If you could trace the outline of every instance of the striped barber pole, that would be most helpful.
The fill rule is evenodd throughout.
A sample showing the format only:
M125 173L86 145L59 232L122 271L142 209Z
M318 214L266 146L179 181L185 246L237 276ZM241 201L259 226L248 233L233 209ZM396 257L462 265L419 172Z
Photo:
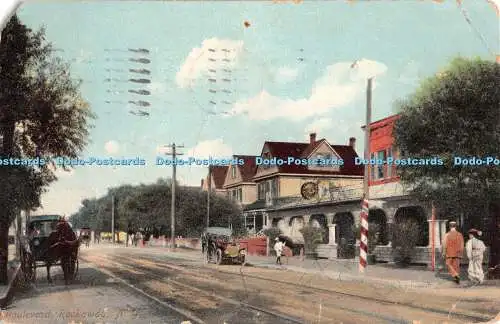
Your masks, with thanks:
M367 264L368 240L368 216L369 212L368 201L364 199L362 203L362 209L360 217L361 222L361 226L360 231L361 233L360 242L359 269L360 272L364 272Z

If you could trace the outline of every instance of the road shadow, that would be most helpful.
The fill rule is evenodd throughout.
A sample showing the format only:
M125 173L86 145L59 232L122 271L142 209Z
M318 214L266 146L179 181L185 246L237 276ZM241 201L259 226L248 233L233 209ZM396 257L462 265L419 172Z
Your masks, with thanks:
M21 284L16 287L16 291L14 297L7 307L12 306L17 301L25 299L33 298L63 291L79 290L91 287L95 287L116 286L116 282L110 277L104 274L98 270L88 266L81 266L74 281L68 285L65 285L63 273L61 268L57 266L51 268L52 283L49 283L46 277L46 268L37 268L37 276L35 282Z

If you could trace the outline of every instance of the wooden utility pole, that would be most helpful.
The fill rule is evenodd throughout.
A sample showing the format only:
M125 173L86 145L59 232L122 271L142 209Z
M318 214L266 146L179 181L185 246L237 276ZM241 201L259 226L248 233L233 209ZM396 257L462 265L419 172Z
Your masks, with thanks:
M206 223L207 228L210 227L210 204L211 186L211 168L209 165L208 170L208 177L207 186L208 184L207 191L207 225Z
M113 193L112 195L112 205L111 212L112 234L112 243L115 244L115 197Z
M435 257L436 251L435 252L436 239L436 231L435 227L436 221L436 209L434 203L435 202L432 202L431 223L431 249L431 267L432 271L435 271L436 255Z
M372 104L372 84L373 78L368 78L367 83L366 112L365 141L365 147L364 154L365 158L364 175L364 191L362 205L362 210L360 216L360 244L359 267L359 272L364 273L367 265L368 248L369 242L368 243L369 219L369 186L370 166L367 162L370 158L370 134L371 130L370 126L371 122Z
M172 149L171 155L172 153L172 164L173 170L172 168L171 201L171 232L172 244L172 248L176 248L175 237L175 208L176 186L176 159L178 155L184 155L181 153L179 153L175 150L178 148L182 148L185 146L178 146L177 147L175 143L172 144L168 146Z
M365 139L365 150L364 155L366 160L370 160L370 135L371 127L370 129L372 110L372 82L374 81L370 77L367 82L366 113ZM369 172L370 168L369 163L366 163L364 167L364 199L367 200L369 199Z

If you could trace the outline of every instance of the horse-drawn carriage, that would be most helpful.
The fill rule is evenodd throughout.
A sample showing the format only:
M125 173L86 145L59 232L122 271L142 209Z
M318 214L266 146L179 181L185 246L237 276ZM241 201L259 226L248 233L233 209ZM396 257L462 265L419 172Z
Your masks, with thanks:
M56 215L34 216L28 224L28 234L23 243L21 251L22 270L26 281L33 282L36 280L36 273L37 267L45 266L47 269L47 279L49 283L52 282L50 274L50 267L56 265L61 265L64 275L66 285L75 278L78 272L78 254L80 242L70 224L60 216Z
M85 244L86 248L90 246L91 236L91 229L88 227L82 227L80 230L79 236L81 241Z
M230 228L216 227L209 227L202 233L202 253L204 254L205 260L208 263L213 261L217 264L221 264L228 261L232 263L245 263L246 249L241 247L233 238L232 230Z

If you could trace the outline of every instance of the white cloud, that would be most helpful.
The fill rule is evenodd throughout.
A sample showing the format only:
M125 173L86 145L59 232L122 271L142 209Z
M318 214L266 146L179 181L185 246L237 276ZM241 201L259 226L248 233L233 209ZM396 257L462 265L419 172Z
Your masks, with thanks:
M326 117L322 117L315 120L307 125L304 130L305 139L309 142L309 134L313 133L317 133L319 137L327 137L332 134L334 134L337 136L344 135L348 135L350 131L350 125L353 124L341 119L334 119Z
M233 154L232 148L228 145L224 143L222 139L217 139L213 140L209 140L203 141L199 143L194 147L188 150L186 154L187 157L204 158L212 157L215 158L227 158L232 156Z
M119 150L119 146L118 142L112 140L107 142L104 147L106 152L109 154L116 154Z
M275 78L276 82L281 83L288 83L293 81L297 79L298 73L298 69L296 69L288 67L282 67L277 70Z
M184 88L194 84L193 83L198 79L210 71L208 69L214 69L216 70L223 67L230 67L236 65L243 50L244 41L226 40L214 38L204 40L200 47L195 48L194 47L180 68L176 76L176 82L179 87ZM228 52L223 50L230 50Z
M332 128L334 125L333 119L324 117L314 121L306 126L305 131L306 134L314 133L318 133Z
M366 87L366 80L370 77L378 76L383 74L388 70L384 64L377 62L364 59L358 62L356 67L352 67L352 62L346 62L338 63L328 66L326 71L323 76L316 80L312 87L311 92L309 97L295 100L293 99L276 97L264 90L252 98L237 102L229 112L227 116L242 114L247 115L249 119L258 120L266 120L278 118L287 118L297 121L313 116L321 115L332 109L344 106L356 99L358 95L364 92Z

